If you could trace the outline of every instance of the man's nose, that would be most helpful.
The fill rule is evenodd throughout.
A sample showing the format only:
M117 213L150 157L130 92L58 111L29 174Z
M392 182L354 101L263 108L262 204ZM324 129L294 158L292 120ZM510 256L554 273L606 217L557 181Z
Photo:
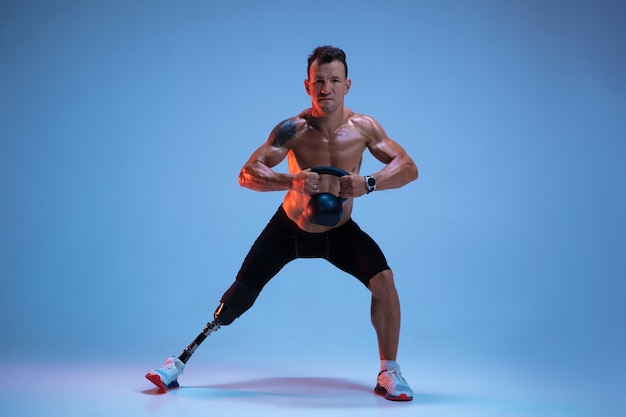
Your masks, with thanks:
M322 83L321 92L323 94L327 94L329 91L330 87L330 83L329 81L325 81Z

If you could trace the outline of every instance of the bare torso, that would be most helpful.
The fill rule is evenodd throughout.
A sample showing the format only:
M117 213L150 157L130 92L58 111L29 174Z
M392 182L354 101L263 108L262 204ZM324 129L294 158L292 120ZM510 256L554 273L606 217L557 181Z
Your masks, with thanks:
M287 155L290 174L296 174L305 169L320 166L331 166L342 169L348 172L358 174L361 166L363 153L367 146L368 139L364 136L359 126L361 117L348 109L344 109L343 123L336 129L331 132L326 133L309 123L310 115L308 109L291 120L295 123L295 134L286 145L289 150ZM322 232L332 228L311 223L306 216L306 209L310 196L290 189L286 194L282 205L288 216L304 230L310 232ZM331 175L325 174L320 176L319 191L339 195L339 178ZM343 204L343 217L335 227L342 225L348 220L352 212L353 198L348 198Z

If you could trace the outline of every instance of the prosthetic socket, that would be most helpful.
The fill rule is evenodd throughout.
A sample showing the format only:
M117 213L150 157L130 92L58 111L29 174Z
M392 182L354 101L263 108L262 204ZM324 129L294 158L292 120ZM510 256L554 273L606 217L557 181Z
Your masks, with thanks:
M221 326L225 326L230 324L253 305L259 293L239 281L235 281L222 297L221 302L214 314L214 320L208 323L203 330L190 345L189 344L178 358L185 364L203 341L213 332L218 330Z

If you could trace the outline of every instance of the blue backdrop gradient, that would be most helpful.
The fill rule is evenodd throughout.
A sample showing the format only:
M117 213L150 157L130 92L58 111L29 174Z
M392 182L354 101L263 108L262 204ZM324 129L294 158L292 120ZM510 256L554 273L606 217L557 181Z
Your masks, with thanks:
M230 285L246 252L282 199L282 193L256 193L237 186L238 169L277 123L311 104L303 86L307 55L319 44L333 44L347 51L352 88L345 101L352 110L374 116L414 158L420 170L420 180L402 189L367 195L355 202L354 219L381 244L395 273L404 311L400 358L512 370L534 369L550 375L593 380L598 386L624 384L626 341L626 165L626 39L623 1L427 1L344 2L107 1L2 1L0 5L0 308L1 354L26 358L143 358L147 368L185 347L211 317L223 291ZM361 284L320 260L304 260L288 265L264 291L253 309L201 348L196 355L259 355L353 355L355 349L378 365L375 338L369 322L369 295ZM369 155L363 165L363 174L380 169Z

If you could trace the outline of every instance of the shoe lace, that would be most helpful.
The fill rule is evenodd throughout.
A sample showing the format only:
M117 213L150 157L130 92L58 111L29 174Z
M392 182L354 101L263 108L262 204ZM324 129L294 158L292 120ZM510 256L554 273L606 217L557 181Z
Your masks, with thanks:
M162 368L163 370L169 374L180 373L178 372L182 373L182 372L176 364L176 362L172 362Z
M404 385L408 385L407 381L404 379L399 370L395 369L394 369L387 371L387 374L393 379L395 383L399 383Z

